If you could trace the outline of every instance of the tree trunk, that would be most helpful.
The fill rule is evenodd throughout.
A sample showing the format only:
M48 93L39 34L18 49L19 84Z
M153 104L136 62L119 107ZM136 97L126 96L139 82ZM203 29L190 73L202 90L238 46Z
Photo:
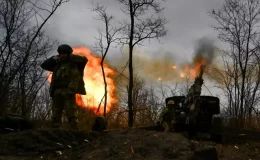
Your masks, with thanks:
M20 78L20 82L21 88L20 86L21 90L21 112L23 117L26 117L27 116L26 105L26 90L25 86L26 88L25 76L26 72L23 71L21 74L22 74Z
M104 85L104 92L105 90L104 97L104 111L103 116L106 117L106 113L107 99L107 85L105 73L104 69L103 60L103 58L101 64L101 65L103 77Z
M134 20L133 5L131 0L129 0L130 17L131 23L130 33L129 42L129 82L128 99L128 110L129 108L128 117L128 125L129 127L133 127L133 80L134 82L133 75L133 44L134 24Z
M133 127L133 71L132 56L133 48L134 47L130 46L131 41L130 39L129 48L129 83L128 98L128 110L129 108L128 117L128 125L129 127Z

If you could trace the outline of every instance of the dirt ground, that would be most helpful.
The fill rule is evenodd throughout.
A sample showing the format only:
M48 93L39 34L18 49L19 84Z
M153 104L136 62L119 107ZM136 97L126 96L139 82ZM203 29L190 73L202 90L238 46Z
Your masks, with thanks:
M124 129L105 132L96 132L78 131L80 132L61 130L48 130L34 130L0 135L0 160L59 160L63 159L74 160L72 159L81 160L128 160L132 159L139 160L146 160L176 159L183 160L190 159L195 150L211 146L217 149L219 160L256 160L260 159L260 142L254 141L247 141L227 142L219 144L204 140L188 140L183 133L170 133L139 129Z

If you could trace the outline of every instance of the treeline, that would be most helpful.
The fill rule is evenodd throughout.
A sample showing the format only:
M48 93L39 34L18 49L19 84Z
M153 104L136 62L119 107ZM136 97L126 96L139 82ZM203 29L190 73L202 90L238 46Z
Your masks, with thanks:
M30 0L0 0L0 31L1 35L0 46L0 115L4 115L7 113L16 113L31 119L36 119L42 122L49 120L51 115L50 104L51 106L51 100L48 94L48 85L46 85L46 76L40 67L40 63L57 47L58 42L52 39L44 32L43 28L46 23L62 4L70 0L51 0L47 2ZM220 49L223 64L222 68L212 65L210 75L215 81L217 86L222 92L227 99L223 100L222 111L228 125L244 128L258 128L260 118L259 111L260 89L259 85L260 81L260 52L259 41L260 1L244 0L225 0L223 6L218 10L213 10L209 13L212 18L216 20L216 24L212 27L219 33L218 39L224 43L228 47ZM94 4L93 11L97 13L99 18L105 24L99 30L95 45L95 52L99 53L102 57L102 65L111 47L116 46L127 46L129 58L127 66L121 70L127 70L128 75L126 77L127 84L117 86L121 92L118 104L106 115L110 122L110 127L118 127L140 125L145 125L155 123L161 108L165 105L164 99L175 94L184 94L185 92L179 93L180 88L173 87L170 91L166 91L164 87L158 88L145 85L146 82L138 77L133 65L133 51L136 46L141 46L145 41L153 39L159 39L167 34L166 26L167 21L163 16L163 11L162 2L151 0L115 0L115 3L119 3L122 8L121 12L127 16L124 20L118 20L114 16L107 13L106 7L101 4ZM79 116L80 122L82 128L88 128L91 124L96 114L92 111L80 108ZM104 77L104 85L107 81ZM106 107L106 97L104 102Z

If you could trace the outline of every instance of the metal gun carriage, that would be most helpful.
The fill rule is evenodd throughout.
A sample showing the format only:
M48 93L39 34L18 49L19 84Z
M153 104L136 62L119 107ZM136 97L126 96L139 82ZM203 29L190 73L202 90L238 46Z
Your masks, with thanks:
M171 131L188 131L190 137L196 136L196 132L210 133L212 139L217 140L221 140L221 135L214 133L213 130L215 131L219 129L221 125L221 118L219 117L220 111L220 101L218 97L210 96L201 96L201 88L203 84L203 80L202 78L205 66L203 64L200 69L200 73L195 79L194 83L192 85L189 89L187 96L178 96L168 97L165 101L168 108L169 105L173 105L172 110L168 110L164 115L161 123L165 129L167 128ZM172 118L170 121L165 118L167 116ZM174 102L174 104L168 104L169 102Z

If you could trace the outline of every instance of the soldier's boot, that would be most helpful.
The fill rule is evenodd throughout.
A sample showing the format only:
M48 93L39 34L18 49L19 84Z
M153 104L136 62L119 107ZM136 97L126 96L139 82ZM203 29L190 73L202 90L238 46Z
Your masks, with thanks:
M79 130L78 125L77 118L73 118L75 117L71 118L68 118L68 126L70 130Z

